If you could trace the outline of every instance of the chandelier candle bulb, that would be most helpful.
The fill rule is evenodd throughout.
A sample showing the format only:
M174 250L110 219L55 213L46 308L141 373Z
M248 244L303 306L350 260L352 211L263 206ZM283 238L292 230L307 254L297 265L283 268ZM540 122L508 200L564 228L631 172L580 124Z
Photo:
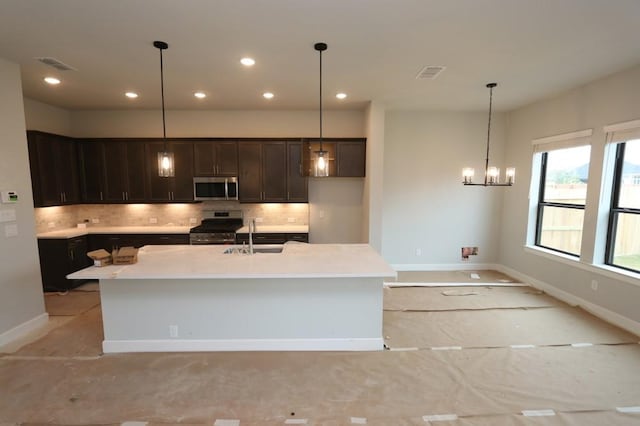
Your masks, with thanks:
M463 178L463 182L464 184L468 184L472 183L475 172L474 168L465 167L467 168L463 168L462 174Z
M515 168L513 167L508 167L505 172L506 182L507 184L512 185L515 181Z
M492 166L487 169L487 183L492 185L500 183L499 182L500 169L496 167Z

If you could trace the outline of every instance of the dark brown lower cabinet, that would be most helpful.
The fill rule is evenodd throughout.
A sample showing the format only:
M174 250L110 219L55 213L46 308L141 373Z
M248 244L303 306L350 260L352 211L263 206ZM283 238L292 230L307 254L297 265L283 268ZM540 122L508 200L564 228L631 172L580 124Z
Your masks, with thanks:
M73 288L85 282L84 280L70 280L65 277L67 275L91 265L92 261L87 257L88 245L86 236L67 239L38 239L41 274L44 291L65 291Z
M308 242L308 233L253 233L252 239L254 244L283 244L288 241ZM241 244L245 243L248 244L249 240L249 233L236 233L236 244Z
M178 245L189 244L189 234L89 234L89 245L90 251L100 249L104 249L110 252L115 248L122 247L134 247L138 248L147 245Z

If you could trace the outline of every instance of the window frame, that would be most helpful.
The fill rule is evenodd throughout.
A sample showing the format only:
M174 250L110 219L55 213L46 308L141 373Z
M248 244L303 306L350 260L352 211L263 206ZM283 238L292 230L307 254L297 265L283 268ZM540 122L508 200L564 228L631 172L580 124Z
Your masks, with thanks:
M617 230L618 218L621 213L626 214L635 214L640 215L640 208L625 208L619 206L621 186L622 186L622 178L626 145L627 141L617 143L615 158L613 180L607 232L604 264L635 273L640 273L640 270L633 269L625 266L619 265L614 263L615 246Z
M549 151L541 151L540 174L540 178L538 192L538 200L536 214L536 221L534 245L542 248L574 257L579 259L581 256L581 250L578 254L551 247L541 244L542 230L542 224L544 207L550 207L574 209L585 211L586 204L561 203L557 202L548 202L544 200L547 173L548 157Z

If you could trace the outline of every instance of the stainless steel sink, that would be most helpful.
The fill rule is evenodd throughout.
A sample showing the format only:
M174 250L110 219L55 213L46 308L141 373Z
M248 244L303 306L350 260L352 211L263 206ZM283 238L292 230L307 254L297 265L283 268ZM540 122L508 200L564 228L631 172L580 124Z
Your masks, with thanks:
M280 253L284 250L282 245L262 245L258 246L254 245L253 248L253 254L260 253ZM223 251L223 254L235 254L233 253L242 254L249 254L249 246L234 246L228 248Z

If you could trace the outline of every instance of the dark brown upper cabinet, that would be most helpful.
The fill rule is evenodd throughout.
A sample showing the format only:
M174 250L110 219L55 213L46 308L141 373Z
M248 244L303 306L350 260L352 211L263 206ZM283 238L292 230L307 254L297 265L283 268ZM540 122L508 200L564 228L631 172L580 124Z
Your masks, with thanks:
M286 142L276 141L242 141L238 143L239 159L239 202L287 202L287 149Z
M303 172L303 143L301 142L287 142L287 167L288 171L287 178L287 202L308 202L308 179Z
M40 207L75 204L80 202L80 191L78 167L78 157L76 145L73 139L58 135L35 131L28 131L27 134L34 203L34 207Z
M233 141L196 141L193 143L194 151L194 176L201 176L205 177L210 176L233 177L238 176L238 149L237 142Z
M329 168L329 177L364 177L366 172L366 139L361 138L343 139L329 138L331 139L323 139L322 148L327 153ZM315 151L320 150L320 143L316 140L306 140L304 144L303 155L303 170L306 176L313 176L313 169L315 166Z
M82 200L86 203L142 203L147 201L145 184L146 174L146 160L144 143L137 141L131 141L119 139L98 139L96 140L84 140L79 142L81 164Z
M336 175L339 177L365 177L366 151L366 144L362 141L339 141L337 145L336 157L337 161L336 168Z
M147 142L146 145L148 200L152 202L194 202L193 187L193 179L194 151L192 142L184 141L175 141L167 142L167 150L173 152L175 175L174 177L160 177L158 174L158 153L164 152L164 144L161 140L157 142Z

